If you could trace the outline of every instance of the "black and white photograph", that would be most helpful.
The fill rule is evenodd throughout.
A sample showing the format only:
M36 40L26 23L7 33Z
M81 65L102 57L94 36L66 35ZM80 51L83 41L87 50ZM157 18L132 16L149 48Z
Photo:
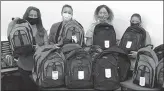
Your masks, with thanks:
M163 0L155 1L152 1L1 1L1 56L1 91L128 91L144 91L164 91L164 61L163 24Z

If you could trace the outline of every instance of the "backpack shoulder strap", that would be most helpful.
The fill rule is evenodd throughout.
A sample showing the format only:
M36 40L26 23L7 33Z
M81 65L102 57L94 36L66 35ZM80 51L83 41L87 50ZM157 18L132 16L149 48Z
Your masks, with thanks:
M159 62L159 63L163 63L164 62L164 58L162 58Z
M83 27L77 20L73 20L76 21L83 29Z
M58 38L60 35L61 30L63 22L61 22L58 27L57 30L57 32L55 36L55 41L58 42Z
M80 25L80 26L82 30L83 31L79 31L83 34L81 35L82 37L81 45L84 46L85 44L84 40L84 36L85 32L84 33L84 28L77 20L73 20L79 25Z

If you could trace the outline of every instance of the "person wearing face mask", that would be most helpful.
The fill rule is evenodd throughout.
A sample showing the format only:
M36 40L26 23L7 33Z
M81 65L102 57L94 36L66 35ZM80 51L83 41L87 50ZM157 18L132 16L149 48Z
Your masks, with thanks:
M112 11L108 6L105 5L101 5L97 7L94 13L94 18L95 22L91 24L88 30L87 31L85 36L86 40L86 45L89 46L93 44L93 35L95 26L100 23L107 23L111 25L112 25L112 21L114 17L114 15Z
M37 47L45 45L48 45L48 37L47 33L42 24L41 16L40 11L38 8L31 6L27 8L25 14L24 12L23 19L24 19L28 21L32 27L33 35L35 41L32 42L37 45L35 46ZM32 70L34 65L34 61L33 56L34 53L32 53L28 55L20 55L18 58L17 64L18 66L18 71L19 71L23 82L22 86L22 90L32 90L36 91L39 90L37 86L34 82L31 77L32 75Z
M71 6L66 4L66 5L63 6L62 9L61 13L62 17L62 21L57 23L54 23L51 27L49 37L49 41L51 45L55 45L54 44L57 46L61 45L61 40L60 42L58 41L59 35L60 32L65 24L71 20L72 20L73 14L73 10Z
M47 32L43 26L41 16L40 10L38 8L31 6L29 7L28 7L23 17L23 19L27 20L31 25L33 29L33 35L35 38L35 42L37 47L45 45L46 45L50 44L48 42L48 37Z
M138 13L134 13L131 17L130 22L130 26L138 26L143 28L142 23L141 17ZM130 56L131 64L131 69L130 67L131 71L129 73L129 77L132 77L132 75L135 65L137 53L137 51L131 51L129 55ZM146 37L145 42L145 46L148 45L152 44L151 43L151 39L149 34L146 30Z
M138 13L134 13L131 17L130 24L130 26L138 26L143 28L142 24L141 17ZM151 39L149 34L146 30L146 35L145 46L151 44L151 40L149 39ZM132 53L131 51L132 55L131 53L132 57L136 57L137 52L132 51Z

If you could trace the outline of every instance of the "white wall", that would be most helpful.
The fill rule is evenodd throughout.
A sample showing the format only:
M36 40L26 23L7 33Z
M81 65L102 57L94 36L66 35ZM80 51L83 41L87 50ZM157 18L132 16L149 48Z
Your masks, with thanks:
M96 7L102 4L104 4L108 6L112 9L114 13L114 17L113 24L117 34L117 37L119 40L126 29L129 25L129 20L132 14L135 13L139 13L142 17L142 19L144 27L149 33L151 37L152 43L156 46L162 43L163 43L163 1L1 1L1 40L7 40L6 36L7 34L7 28L8 24L11 20L12 17L22 17L24 13L28 6L34 6L40 9L42 15L42 19L44 27L49 31L52 24L56 22L61 21L61 9L64 4L69 4L73 7L74 13L74 18L80 22L83 26L85 30L86 31L93 19L93 14Z

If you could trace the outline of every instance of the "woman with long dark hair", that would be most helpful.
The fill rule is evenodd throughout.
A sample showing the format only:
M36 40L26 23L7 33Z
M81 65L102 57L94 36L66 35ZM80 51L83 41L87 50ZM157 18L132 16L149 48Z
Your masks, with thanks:
M48 43L48 39L47 32L44 28L42 24L41 14L39 9L35 7L31 6L30 7L29 6L23 16L23 19L27 20L30 24L32 28L34 40L35 40L34 43L35 45L36 43L36 47L43 46L43 45L47 45ZM33 56L34 53L32 53L28 55L20 55L18 58L18 63L17 61L18 67L18 69L21 75L22 80L23 82L22 86L22 90L34 90L34 91L38 90L38 88L36 84L34 82L31 77L32 75L32 70L34 65L34 61Z
M31 25L33 30L33 35L35 38L36 45L41 46L45 44L48 44L48 37L47 32L43 26L41 16L40 10L38 8L31 6L29 7L28 7L23 17L23 19L27 20Z

